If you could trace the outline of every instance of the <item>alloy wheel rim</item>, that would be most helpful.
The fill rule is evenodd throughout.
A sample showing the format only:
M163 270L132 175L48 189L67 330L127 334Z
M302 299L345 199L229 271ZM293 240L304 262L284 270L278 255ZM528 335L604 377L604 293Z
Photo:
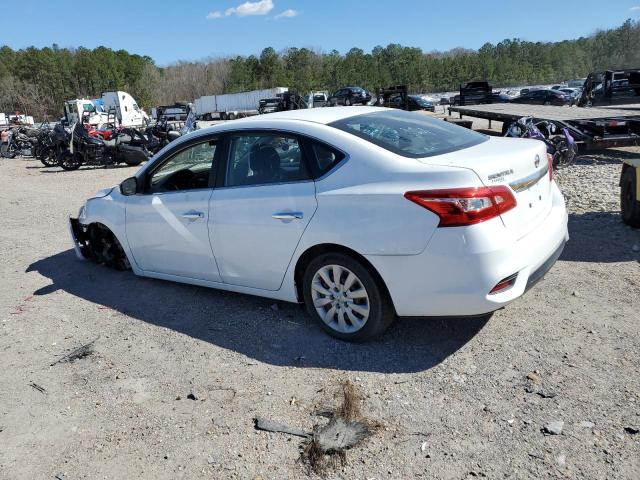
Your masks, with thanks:
M320 268L315 274L311 283L311 291L314 307L323 322L332 329L341 333L353 333L363 328L369 318L370 308L370 303L367 291L360 279L351 270L339 265L327 265Z

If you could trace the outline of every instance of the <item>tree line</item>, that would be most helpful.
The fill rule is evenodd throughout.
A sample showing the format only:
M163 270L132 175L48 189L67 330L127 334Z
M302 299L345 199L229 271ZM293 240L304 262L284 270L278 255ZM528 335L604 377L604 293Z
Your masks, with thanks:
M313 90L333 90L346 85L358 85L374 91L381 86L406 84L412 92L432 92L456 90L461 82L486 79L495 86L554 83L569 79L584 77L590 72L613 68L640 67L640 21L628 20L618 28L600 31L590 36L558 42L530 42L517 39L505 40L495 45L488 43L476 50L458 48L445 52L425 52L419 48L393 44L375 47L370 53L354 47L344 55L334 50L329 53L306 48L289 48L279 52L270 47L264 49L259 55L239 56L232 58L210 58L195 62L179 62L166 67L158 67L150 57L102 47L96 49L48 47L40 49L32 47L16 51L6 46L0 48L0 112L21 111L42 120L61 117L63 101L83 97L94 98L108 90L126 90L145 108L177 101L189 101L206 94L232 93L247 90L286 86L302 92Z

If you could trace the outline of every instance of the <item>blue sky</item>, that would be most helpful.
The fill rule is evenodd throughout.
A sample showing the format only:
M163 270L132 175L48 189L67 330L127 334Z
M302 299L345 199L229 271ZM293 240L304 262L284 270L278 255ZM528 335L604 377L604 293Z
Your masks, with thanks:
M535 41L554 41L588 35L599 29L618 26L628 18L640 19L640 0L558 0L509 1L457 0L448 2L421 0L370 1L360 0L116 0L88 3L75 0L21 0L2 2L3 21L0 30L0 45L22 48L33 45L39 47L56 43L64 47L83 46L93 48L100 45L150 56L161 66L180 60L192 60L206 57L258 53L267 45L279 50L289 46L308 47L328 51L335 49L343 53L355 46L368 51L375 46L396 43L421 48L425 51L450 49L458 46L477 49L486 42L496 43L506 38L519 38ZM384 12L381 6L393 4L396 10Z

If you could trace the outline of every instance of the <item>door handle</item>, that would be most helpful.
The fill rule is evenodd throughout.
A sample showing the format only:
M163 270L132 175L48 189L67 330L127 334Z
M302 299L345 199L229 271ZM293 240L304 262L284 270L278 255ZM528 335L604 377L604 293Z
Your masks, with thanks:
M277 213L273 213L272 218L279 220L287 220L302 219L303 217L303 213L301 212L281 212Z
M202 212L201 212L192 211L181 214L182 219L183 218L192 220L204 218L204 213Z

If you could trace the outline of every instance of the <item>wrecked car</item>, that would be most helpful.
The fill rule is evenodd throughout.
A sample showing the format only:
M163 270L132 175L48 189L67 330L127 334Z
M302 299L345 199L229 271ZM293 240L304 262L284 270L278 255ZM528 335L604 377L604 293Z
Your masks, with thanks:
M330 335L349 341L367 340L380 334L398 317L470 316L494 312L520 297L552 267L568 239L566 211L562 194L553 180L551 165L542 141L491 137L416 113L377 107L339 107L331 109L300 109L244 119L192 132L165 147L133 176L89 199L69 224L77 256L120 269L132 268L134 274L306 304L307 310Z

